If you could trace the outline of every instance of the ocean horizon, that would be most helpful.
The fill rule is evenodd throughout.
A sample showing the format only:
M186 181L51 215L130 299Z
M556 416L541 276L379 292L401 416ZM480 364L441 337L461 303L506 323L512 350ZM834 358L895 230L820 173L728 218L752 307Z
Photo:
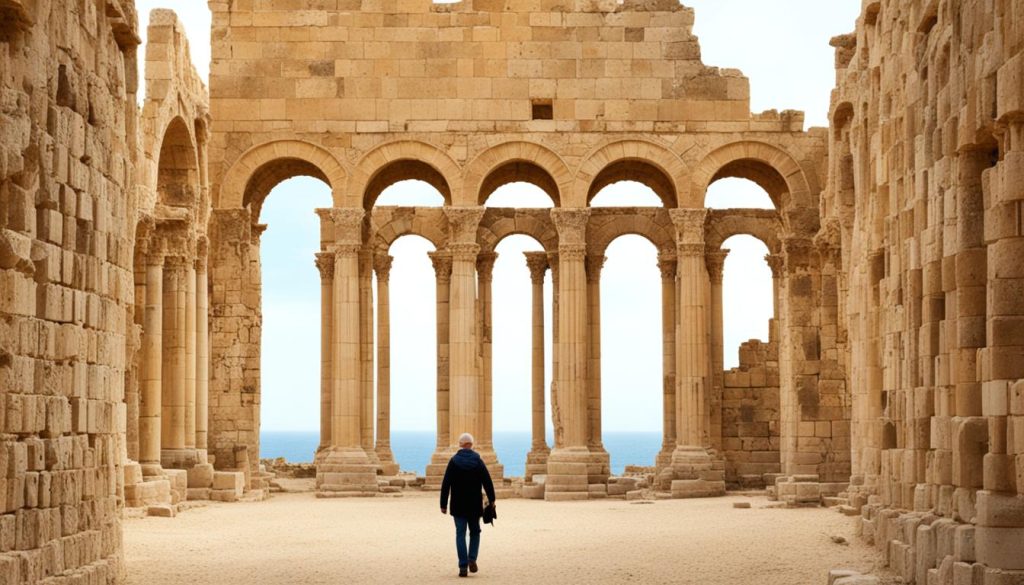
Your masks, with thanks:
M621 475L626 465L636 465L651 466L662 444L661 432L603 432L603 443L610 456L612 474ZM319 443L319 431L263 431L260 435L260 457L267 459L282 457L291 463L307 463L313 461L315 451ZM391 431L392 450L401 470L423 475L436 445L436 435L434 431ZM504 431L494 431L494 446L500 462L504 467L504 475L522 477L525 472L525 460L531 444L530 432ZM552 437L548 437L548 445L553 443Z

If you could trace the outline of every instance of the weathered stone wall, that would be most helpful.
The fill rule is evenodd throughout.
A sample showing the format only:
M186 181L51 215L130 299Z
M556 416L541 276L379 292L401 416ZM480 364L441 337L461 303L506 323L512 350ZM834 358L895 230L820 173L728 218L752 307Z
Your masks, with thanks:
M822 201L823 222L842 247L838 291L850 348L849 377L853 398L853 491L856 506L864 505L863 534L882 549L907 583L1018 583L1024 574L1000 575L997 570L1024 570L1024 268L1024 203L1024 3L1009 0L915 1L867 1L854 34L835 39L838 86L833 96L828 189Z
M733 487L762 487L773 484L774 478L766 474L781 474L779 411L779 394L778 343L752 340L742 344L739 349L739 366L724 372L722 404L722 448L726 463L726 483ZM827 432L831 437L831 427Z
M133 3L110 0L103 2L6 0L0 3L0 581L7 583L48 583L115 582L123 576L121 542L122 466L126 459L124 390L127 324L133 295L131 266L136 203L134 184L136 157L136 16Z

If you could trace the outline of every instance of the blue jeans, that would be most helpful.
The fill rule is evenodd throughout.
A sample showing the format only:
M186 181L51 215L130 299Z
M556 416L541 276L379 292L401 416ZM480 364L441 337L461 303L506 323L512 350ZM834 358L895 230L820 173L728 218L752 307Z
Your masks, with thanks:
M456 545L458 556L460 569L468 566L469 562L476 562L480 544L480 518L471 518L454 516L456 532ZM465 534L468 527L470 536L468 552L467 548Z

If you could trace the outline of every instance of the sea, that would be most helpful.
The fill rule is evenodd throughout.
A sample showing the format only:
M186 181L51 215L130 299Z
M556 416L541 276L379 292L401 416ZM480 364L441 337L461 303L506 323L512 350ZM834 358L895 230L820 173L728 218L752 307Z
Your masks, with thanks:
M604 446L609 453L613 475L622 474L626 465L652 465L662 443L662 433L642 432L603 432ZM282 457L293 463L312 462L319 440L319 432L297 431L263 431L260 436L261 440L260 453L261 458L275 458ZM392 450L401 469L423 475L435 447L436 437L434 431L391 431ZM525 472L525 460L531 444L530 432L506 432L494 431L494 446L500 462L504 465L504 476L523 476ZM548 445L553 444L549 436Z

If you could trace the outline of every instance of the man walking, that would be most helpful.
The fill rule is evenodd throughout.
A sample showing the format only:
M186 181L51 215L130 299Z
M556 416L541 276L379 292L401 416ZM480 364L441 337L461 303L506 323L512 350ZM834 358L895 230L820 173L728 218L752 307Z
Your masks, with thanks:
M476 562L480 544L480 520L483 514L481 489L485 491L490 502L495 503L495 494L491 478L484 462L472 448L475 439L469 434L464 432L459 439L459 451L450 459L442 482L440 503L442 515L450 512L454 519L456 531L456 545L459 563L459 577L467 577L469 572L478 572L478 567ZM466 536L467 527L470 537L467 551Z

